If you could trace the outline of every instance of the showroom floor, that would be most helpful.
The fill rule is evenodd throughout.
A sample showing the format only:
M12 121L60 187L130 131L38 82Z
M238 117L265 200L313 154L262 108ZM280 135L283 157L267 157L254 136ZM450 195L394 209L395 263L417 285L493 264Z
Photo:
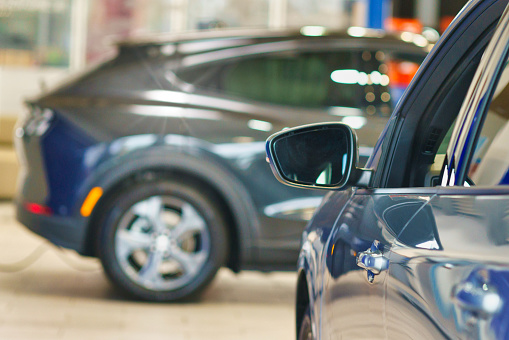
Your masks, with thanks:
M237 275L228 270L222 270L199 302L183 304L154 304L127 300L115 291L104 275L97 260L82 258L69 251L62 251L48 244L41 238L28 231L14 220L14 209L12 203L0 203L0 339L88 339L147 339L186 339L295 339L293 306L296 277L294 273L269 273L247 272Z

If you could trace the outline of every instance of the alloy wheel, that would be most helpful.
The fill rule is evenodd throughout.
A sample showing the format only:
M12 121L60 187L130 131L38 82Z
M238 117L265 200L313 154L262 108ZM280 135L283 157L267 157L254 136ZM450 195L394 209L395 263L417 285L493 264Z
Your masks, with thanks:
M211 246L210 236L205 219L190 203L175 197L167 196L153 196L135 204L121 216L114 238L116 258L121 268L128 277L139 285L151 290L161 291L178 289L190 283L204 266L210 254Z

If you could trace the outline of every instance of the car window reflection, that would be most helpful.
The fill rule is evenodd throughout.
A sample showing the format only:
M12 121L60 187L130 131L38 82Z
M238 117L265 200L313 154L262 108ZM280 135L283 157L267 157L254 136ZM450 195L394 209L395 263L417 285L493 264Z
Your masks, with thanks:
M484 122L481 132L476 144L469 170L468 175L476 185L509 185L509 83L509 67L506 66L502 73Z

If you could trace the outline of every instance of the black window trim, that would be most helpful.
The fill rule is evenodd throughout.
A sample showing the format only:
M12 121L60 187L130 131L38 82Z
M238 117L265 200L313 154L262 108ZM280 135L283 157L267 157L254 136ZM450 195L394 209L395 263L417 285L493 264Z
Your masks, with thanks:
M412 92L411 96L406 96L397 106L393 115L394 130L392 136L388 136L384 142L381 156L372 184L372 188L415 188L402 180L411 166L408 162L414 146L413 142L420 120L430 107L431 99L435 97L437 92L446 82L450 68L444 67L448 62L447 54L454 50L463 49L462 56L465 60L477 54L478 45L487 46L496 25L508 1L496 1L492 2L479 2L476 8L469 13L470 20L466 19L454 26L452 30L448 32L448 45L437 44L438 50L432 52L425 61L426 65L422 71L417 74L411 85L407 90ZM441 72L446 75L434 91L428 91L428 98L422 97L421 92L431 86L428 82L433 74ZM477 42L472 41L471 35L479 37ZM422 100L426 101L423 106Z
M493 63L495 63L494 73L489 82L484 98L475 109L475 113L480 111L480 119L473 120L472 123L464 133L473 136L465 145L463 149L456 151L460 154L466 153L467 158L457 170L456 186L462 186L467 180L468 173L472 160L473 154L482 130L492 100L497 86L499 82L504 69L505 69L507 61L509 57L509 41L507 39L499 57L495 60L491 60L489 64L486 65L482 72L486 72L486 69ZM503 29L505 36L509 35L509 6L507 9L507 15L504 17L505 21L505 27L501 27L498 29ZM469 114L474 114L471 110Z

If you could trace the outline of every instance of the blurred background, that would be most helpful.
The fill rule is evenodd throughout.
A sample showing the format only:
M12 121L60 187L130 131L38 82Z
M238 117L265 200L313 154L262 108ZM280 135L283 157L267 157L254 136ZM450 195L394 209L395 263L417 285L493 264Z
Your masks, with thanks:
M151 34L176 34L187 31L241 28L300 28L304 26L323 26L336 29L345 29L356 26L387 30L420 33L432 42L436 41L467 0L0 0L0 200L0 256L0 339L34 339L79 338L136 339L149 334L150 338L192 339L208 338L215 332L222 338L294 338L294 273L242 273L237 276L224 269L199 306L155 306L122 300L110 287L96 260L79 258L71 253L43 255L50 248L37 237L15 222L10 201L14 196L19 166L12 141L15 122L25 111L24 101L49 89L73 75L92 68L116 54L115 41ZM226 332L221 325L225 319L234 320L235 326ZM35 261L40 261L37 266L28 267ZM34 316L34 311L43 312Z
M15 189L17 167L11 141L14 122L24 109L23 102L60 82L67 77L98 64L115 54L115 41L148 34L178 33L183 31L229 28L263 27L267 28L297 27L316 25L339 29L357 26L422 33L430 40L437 39L467 0L237 0L0 0L0 169L4 175L0 180L0 197L11 198Z
M318 25L339 29L355 26L411 31L418 33L432 29L442 32L466 1L462 0L254 0L247 1L238 0L0 0L0 115L16 116L22 109L23 98L36 94L71 74L104 61L115 52L113 42L130 37L154 33L175 33L192 30L227 28L264 27L274 28Z

